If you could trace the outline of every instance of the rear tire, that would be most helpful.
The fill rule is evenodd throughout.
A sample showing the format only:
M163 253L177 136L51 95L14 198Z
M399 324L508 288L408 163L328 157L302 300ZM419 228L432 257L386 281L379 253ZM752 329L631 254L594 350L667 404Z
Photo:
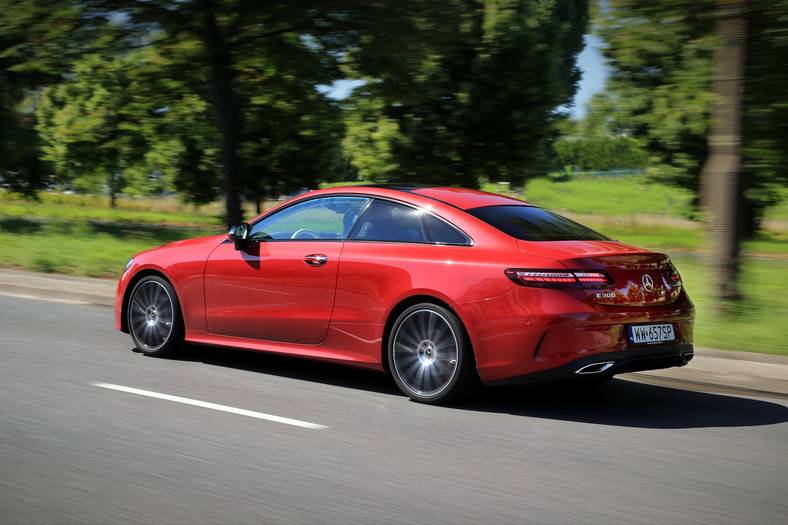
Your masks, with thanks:
M146 355L162 357L173 355L182 346L184 339L184 325L179 303L176 293L170 283L158 276L148 276L141 279L135 286L129 297L127 308L128 324L129 330L133 340L138 349Z
M388 344L388 357L392 375L399 388L414 401L433 404L455 401L467 395L473 385L475 376L475 359L463 325L454 313L444 307L429 303L421 303L410 307L400 314L393 326Z

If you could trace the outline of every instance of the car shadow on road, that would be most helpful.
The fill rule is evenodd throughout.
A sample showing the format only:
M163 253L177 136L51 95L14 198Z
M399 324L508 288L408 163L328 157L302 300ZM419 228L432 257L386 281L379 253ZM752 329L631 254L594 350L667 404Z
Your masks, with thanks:
M788 421L788 407L776 402L746 396L746 392L723 393L693 390L633 380L628 376L620 376L598 386L577 385L560 383L498 387L479 387L470 400L435 409L471 411L615 426L660 429L755 426L778 424ZM408 403L389 375L362 369L278 355L190 345L187 352L177 359L318 383L382 394Z
M660 429L755 426L776 424L788 421L788 407L775 402L747 397L745 392L724 393L692 390L660 384L650 384L624 375L597 386L572 385L564 383L514 386L484 389L480 397L460 406L467 410L477 410L522 416L614 426Z
M364 369L307 359L276 354L241 350L229 348L195 345L188 344L185 349L172 359L193 362L201 362L208 365L225 367L298 380L337 386L396 396L402 396L393 380L388 374Z

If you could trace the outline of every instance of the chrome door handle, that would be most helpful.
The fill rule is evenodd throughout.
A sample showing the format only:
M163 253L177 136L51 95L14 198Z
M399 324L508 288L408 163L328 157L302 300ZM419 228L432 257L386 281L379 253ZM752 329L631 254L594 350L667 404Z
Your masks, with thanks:
M304 262L309 265L314 267L318 267L323 265L327 263L328 257L322 254L311 254L304 257Z

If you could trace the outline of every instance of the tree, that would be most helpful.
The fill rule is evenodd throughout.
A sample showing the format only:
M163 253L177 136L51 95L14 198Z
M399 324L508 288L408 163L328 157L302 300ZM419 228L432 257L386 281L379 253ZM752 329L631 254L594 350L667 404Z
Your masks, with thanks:
M196 203L215 200L215 176L216 160L209 143L215 142L206 114L206 105L183 89L185 84L162 75L164 61L153 49L145 48L121 54L108 49L81 57L74 64L71 72L59 83L42 90L37 107L38 131L44 142L43 153L60 181L82 192L109 192L113 208L117 194L125 190L133 194L149 195L174 190L184 179L195 178L201 183L193 197ZM211 177L200 177L206 171L197 168L206 165L210 167Z
M358 169L359 174L363 180L375 182L383 182L396 179L399 166L393 150L397 143L404 140L399 130L398 122L393 118L386 116L384 109L386 105L384 100L370 96L354 97L350 110L346 112L346 119L347 131L343 143L343 149L351 163Z
M788 70L785 53L788 49L788 27L784 23L788 8L786 0L704 0L700 1L668 0L658 3L641 0L610 0L608 9L599 11L603 35L608 45L605 51L613 70L610 87L621 110L615 116L619 126L648 141L648 148L659 155L667 168L665 177L695 191L711 213L712 257L717 294L723 304L738 297L739 246L742 235L752 236L758 229L763 210L779 199L775 187L788 185L788 176L783 168L788 156L788 142L785 138L787 110L783 97L788 87Z
M122 44L123 48L134 48L134 44L126 40L129 34L119 30L120 25L113 11L92 9L90 3L71 0L0 0L0 85L2 93L3 128L0 134L0 157L6 161L2 167L13 177L12 182L32 196L49 183L49 172L44 169L46 143L39 136L39 106L42 101L42 90L47 86L58 84L73 72L74 63L104 50L104 57L112 57ZM107 92L96 93L92 103L104 104L100 100ZM122 179L111 178L112 186L118 188L123 186ZM102 150L96 156L106 158L106 151ZM106 114L96 116L93 123L103 118ZM77 85L71 82L72 89Z
M330 77L320 73L326 66L320 62L326 58L309 47L302 47L300 35L284 34L252 53L248 53L239 59L240 74L236 94L244 107L242 131L239 135L239 150L241 162L240 188L245 195L256 200L258 214L262 211L261 200L272 195L289 194L299 188L312 187L320 181L334 180L341 158L341 141L344 131L340 107L317 88L320 84L329 81ZM288 42L294 39L299 43Z
M392 33L391 27L400 29L432 24L424 14L438 9L445 13L444 3L406 0L391 5L387 3L369 4L352 0L307 0L291 3L258 2L251 0L194 0L150 2L143 0L92 0L79 3L96 12L117 12L126 17L126 26L143 34L153 30L159 34L151 43L160 47L179 42L193 42L193 68L202 68L208 81L201 88L201 96L209 105L220 142L220 160L228 223L241 221L239 193L244 189L259 192L260 184L250 184L249 169L261 171L258 159L247 162L242 155L265 154L265 138L258 135L266 126L258 121L250 123L251 113L267 118L272 114L281 116L281 112L264 110L255 100L275 94L281 99L290 93L262 87L260 96L248 94L256 89L250 82L267 81L273 77L298 79L302 85L329 84L341 76L337 59L353 48L366 46L369 41L385 31L390 36L377 49L400 45L413 49L420 48L419 37L436 38L429 31ZM324 148L307 137L316 137L320 127L306 119L301 130L288 135L311 147ZM311 95L298 100L318 102L322 116L337 115L324 102ZM243 143L247 132L258 141L257 148ZM300 67L305 57L309 68ZM301 175L305 174L306 163L302 163ZM285 130L277 121L277 131ZM277 157L283 153L282 148L277 148Z
M717 17L718 34L722 42L715 58L713 89L717 97L712 107L709 137L709 156L702 170L703 197L710 214L714 277L717 296L724 304L739 298L738 284L740 241L740 229L738 225L741 217L739 196L742 186L742 123L741 94L743 82L747 27L745 16L747 3L718 0Z
M624 132L643 141L653 158L652 169L658 178L686 187L699 195L695 204L700 204L701 171L709 154L708 140L712 105L717 98L713 88L715 53L724 42L717 28L717 4L715 0L664 0L660 2L641 0L608 0L595 18L605 45L603 50L612 72L607 85L611 101L609 113L614 130ZM783 168L788 157L788 109L784 103L784 93L788 91L788 27L784 22L788 9L787 0L748 0L744 17L750 29L747 33L742 106L742 185L739 189L742 235L751 236L757 231L764 209L778 201L776 188L788 185L788 175Z
M166 92L177 98L195 94L207 104L219 144L218 167L222 170L228 222L241 221L239 194L244 167L238 155L245 127L244 110L250 99L240 95L246 67L255 68L266 76L272 72L270 65L252 58L265 56L257 50L265 47L268 57L278 52L281 57L275 73L284 78L300 68L297 55L310 52L321 57L311 62L312 71L298 71L299 76L308 75L307 83L328 83L339 74L332 56L321 42L324 37L328 43L344 41L333 29L332 15L325 9L344 8L352 2L304 2L290 6L244 0L199 0L150 2L142 0L58 0L50 2L3 0L0 22L3 30L5 48L0 57L0 66L8 59L16 70L45 79L25 85L28 90L58 81L70 72L72 62L100 49L108 59L113 53L124 55L140 48L154 48L163 52L159 56L169 64L170 83L160 81ZM197 179L180 182L182 188L209 189L216 185L202 183L210 171L210 164L190 157L180 164ZM189 137L180 141L183 151L199 155L206 145L200 137ZM138 161L126 159L125 154L113 159L99 154L93 165L125 164L125 169ZM164 140L158 143L158 153L136 151L146 157L161 157ZM112 119L108 117L104 131L109 131ZM3 99L3 114L11 107ZM97 42L95 37L106 33L107 37ZM190 80L189 90L183 90L186 79ZM172 107L161 106L159 111L168 112ZM317 32L317 36L309 37L309 31ZM82 165L88 160L80 155ZM102 95L96 93L93 103Z
M12 190L33 198L48 182L45 163L40 160L40 142L35 131L34 98L32 94L36 87L57 78L57 73L66 66L59 48L44 59L39 42L44 39L55 39L65 30L77 31L69 12L64 10L61 2L50 2L46 13L37 3L0 0L0 124L0 175ZM60 20L58 25L50 24L54 20ZM24 105L26 97L29 103Z
M400 65L407 62L396 55L381 57L374 45L350 54L345 68L369 81L352 96L349 147L354 160L367 176L473 186L477 186L481 178L502 179L517 183L535 173L542 173L548 165L548 139L555 135L555 125L564 117L558 108L571 102L580 77L574 61L582 48L587 19L586 1L558 0L549 3L524 0L500 1L455 2L445 8L454 11L443 26L445 37L437 43L427 39L419 40L429 49L405 71Z
M45 158L51 162L62 180L81 192L102 193L107 189L115 206L115 197L127 184L123 172L131 163L138 162L144 153L141 148L144 140L123 116L128 97L132 96L133 89L132 70L118 57L108 59L100 55L88 55L77 64L69 78L59 85L43 91L37 114L39 121L38 129L45 143L43 150Z
M0 96L4 101L0 103L0 166L0 177L5 185L12 191L29 198L35 198L39 190L45 188L48 182L45 163L40 158L40 142L34 128L35 124L34 116L29 112L22 112L17 107L17 102L7 89L7 82L0 81L0 92L5 94Z
M157 174L146 183L154 187L159 174L180 171L174 185L197 199L206 199L220 183L225 195L227 222L241 221L240 194L258 195L286 175L289 183L311 185L342 159L337 145L343 133L338 107L316 89L346 75L368 79L369 100L381 100L377 115L393 140L388 147L405 177L426 172L453 183L476 182L476 176L504 175L513 180L539 168L547 150L546 144L562 114L555 108L570 100L579 76L573 59L582 46L586 1L405 0L370 4L353 0L305 0L286 4L248 0L61 0L51 3L69 30L62 31L42 1L27 0L24 22L15 21L19 35L37 35L33 41L22 37L12 52L26 71L46 71L52 84L62 79L74 91L78 82L69 78L74 63L98 52L107 60L128 59L138 50L148 49L157 67L147 63L132 75L141 96L106 86L92 95L97 122L105 117L103 131L90 139L106 138L104 154L118 146L113 158L93 159L105 174L110 164L120 166L132 189L145 186L144 171ZM58 105L73 108L90 100L86 83L79 89L82 102L68 103L69 91L63 90ZM119 104L101 114L96 103L100 97ZM105 81L95 68L89 77L100 85ZM114 135L113 121L124 121L122 132ZM355 107L376 108L359 100Z
M649 3L642 0L613 0L600 10L597 22L600 34L606 45L603 49L611 71L607 87L612 100L614 130L624 130L629 134L644 141L646 148L654 158L659 179L677 183L699 193L699 172L707 154L708 114L711 102L710 83L713 53L716 45L713 23L709 18L710 6L708 1L687 2L676 0Z

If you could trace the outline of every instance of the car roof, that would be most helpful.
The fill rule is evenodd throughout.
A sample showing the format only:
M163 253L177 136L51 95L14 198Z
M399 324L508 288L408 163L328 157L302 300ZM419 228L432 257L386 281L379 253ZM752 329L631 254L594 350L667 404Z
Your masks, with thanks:
M409 184L377 184L373 185L353 186L357 188L376 188L419 195L464 210L481 207L490 206L515 205L530 205L529 203L512 197L487 192L479 190L453 187Z

